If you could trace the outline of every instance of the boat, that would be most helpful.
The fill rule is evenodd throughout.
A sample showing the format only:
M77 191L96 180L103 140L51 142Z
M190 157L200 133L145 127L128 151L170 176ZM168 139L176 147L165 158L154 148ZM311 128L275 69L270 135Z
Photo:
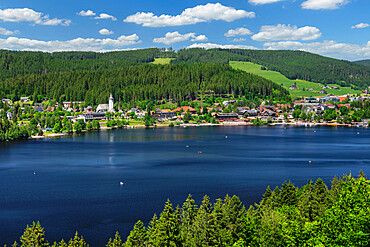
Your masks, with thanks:
M120 185L124 185L124 181L123 183L121 180Z

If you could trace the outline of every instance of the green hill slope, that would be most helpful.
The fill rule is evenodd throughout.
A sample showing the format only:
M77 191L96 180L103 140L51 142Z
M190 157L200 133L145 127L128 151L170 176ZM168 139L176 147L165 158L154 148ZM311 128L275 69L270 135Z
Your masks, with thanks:
M284 50L280 51L229 49L212 49L208 50L200 49L185 49L177 52L177 58L174 63L184 62L188 63L203 62L223 64L227 64L231 61L242 61L255 63L267 67L271 70L279 72L288 78L293 80L298 79L326 84L337 84L343 86L349 86L354 85L360 88L364 88L370 85L370 67L360 65L346 61L334 59L301 51L292 51Z
M323 84L311 82L303 80L293 80L289 79L280 73L278 72L265 69L264 70L260 69L264 66L259 65L249 62L244 62L230 61L230 65L235 69L239 69L250 73L258 75L274 82L281 85L289 91L293 98L299 97L320 96L326 96L318 92L322 89ZM329 94L340 95L349 94L353 94L362 93L358 90L354 90L349 87L341 87L339 85L331 84L327 86L336 86L340 87L340 90L330 89L325 89ZM298 89L294 89L292 90L288 88L294 84L297 84ZM308 89L312 89L314 91L308 91Z

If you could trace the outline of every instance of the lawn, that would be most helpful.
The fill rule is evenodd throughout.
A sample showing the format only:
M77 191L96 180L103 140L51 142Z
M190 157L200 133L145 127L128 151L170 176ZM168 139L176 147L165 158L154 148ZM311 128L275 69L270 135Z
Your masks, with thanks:
M301 97L318 96L325 96L325 94L320 94L319 92L322 86L320 83L316 83L303 80L291 80L286 77L278 72L267 70L262 70L260 65L249 62L242 62L230 61L230 65L235 69L239 69L245 71L249 73L255 74L270 80L288 89L293 98ZM353 94L357 94L362 92L360 91L351 89L350 87L341 87L335 84L334 83L326 86L336 86L342 90L329 89L325 89L329 94L340 95ZM296 83L298 89L290 90L289 87ZM313 88L313 91L302 90L307 89Z
M154 64L169 64L172 59L173 58L155 58L155 61L151 63Z

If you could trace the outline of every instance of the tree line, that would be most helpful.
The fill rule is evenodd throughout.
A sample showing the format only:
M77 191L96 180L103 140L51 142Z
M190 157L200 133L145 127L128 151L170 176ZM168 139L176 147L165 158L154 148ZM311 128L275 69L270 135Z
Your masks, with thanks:
M234 49L211 49L207 50L198 48L192 49L182 49L177 52L177 58L171 63L193 63L197 62L208 63L227 64L231 61L243 61L255 63L263 66L270 70L279 72L291 80L299 79L326 84L334 83L343 86L349 86L354 85L360 88L364 88L370 85L370 67L354 63L347 61L330 58L302 51L278 50L278 51Z
M165 204L164 209L157 217L156 213L147 226L140 220L135 224L126 241L122 240L118 232L107 242L106 247L157 246L263 246L370 246L370 182L361 171L357 178L350 174L339 178L333 178L330 190L320 178L315 182L309 180L306 185L299 188L290 182L284 182L282 186L272 190L268 187L260 202L246 209L237 196L227 196L223 199L217 199L215 203L211 203L209 196L204 196L203 201L198 206L190 194L181 207L175 206L168 200ZM83 238L78 233L67 242L62 240L51 245L46 239L45 232L39 222L27 227L20 239L20 245L17 241L11 246L51 246L56 247L89 246Z
M172 56L173 52L165 52L164 50L156 48L137 50L101 53L91 52L57 52L53 53L41 52L22 51L0 50L0 82L8 78L12 78L28 74L46 74L52 72L62 72L86 70L112 69L119 68L125 65L129 64L148 63L153 62L156 57L167 56Z
M261 77L232 69L229 65L207 64L178 64L162 65L142 64L140 65L124 65L118 69L87 71L60 72L54 73L25 75L21 77L12 78L0 83L1 90L0 97L6 97L16 101L22 96L32 96L33 100L38 101L38 95L42 95L60 102L65 101L84 101L88 105L94 105L107 102L110 92L117 102L135 102L145 100L170 100L174 102L191 101L203 96L207 91L217 95L248 96L248 98L255 97L264 99L285 100L290 100L289 92L281 86Z

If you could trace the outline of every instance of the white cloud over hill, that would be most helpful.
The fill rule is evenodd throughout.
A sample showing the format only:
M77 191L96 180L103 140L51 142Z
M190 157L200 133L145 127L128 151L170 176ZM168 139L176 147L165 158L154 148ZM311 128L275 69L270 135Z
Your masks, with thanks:
M170 44L188 40L202 42L202 41L206 41L208 40L206 36L205 35L201 35L197 36L193 33L181 34L177 31L173 32L170 32L166 33L165 37L158 38L154 38L153 41L155 43L159 43Z
M43 41L31 39L24 38L10 37L6 39L0 39L0 49L11 49L24 50L45 51L49 52L60 51L102 51L106 50L117 49L126 46L141 43L137 34L132 34L134 35L126 36L122 35L116 39L112 39L108 38L104 39L86 38L77 38L72 40L62 41L54 40L56 41Z
M260 32L250 37L254 40L259 41L268 41L289 40L313 40L321 37L321 33L319 29L315 27L307 26L299 28L296 26L277 24L279 25L273 26L266 25L261 27Z
M224 6L219 3L213 4L214 3L209 3L205 5L199 5L195 7L186 9L179 15L168 15L164 14L157 16L150 12L147 13L143 12L139 12L133 15L127 17L124 22L136 23L146 27L155 27L178 26L194 24L202 22L208 22L214 20L220 20L224 21L231 22L238 19L245 18L255 18L255 12L248 12L244 10L236 10L235 8Z

